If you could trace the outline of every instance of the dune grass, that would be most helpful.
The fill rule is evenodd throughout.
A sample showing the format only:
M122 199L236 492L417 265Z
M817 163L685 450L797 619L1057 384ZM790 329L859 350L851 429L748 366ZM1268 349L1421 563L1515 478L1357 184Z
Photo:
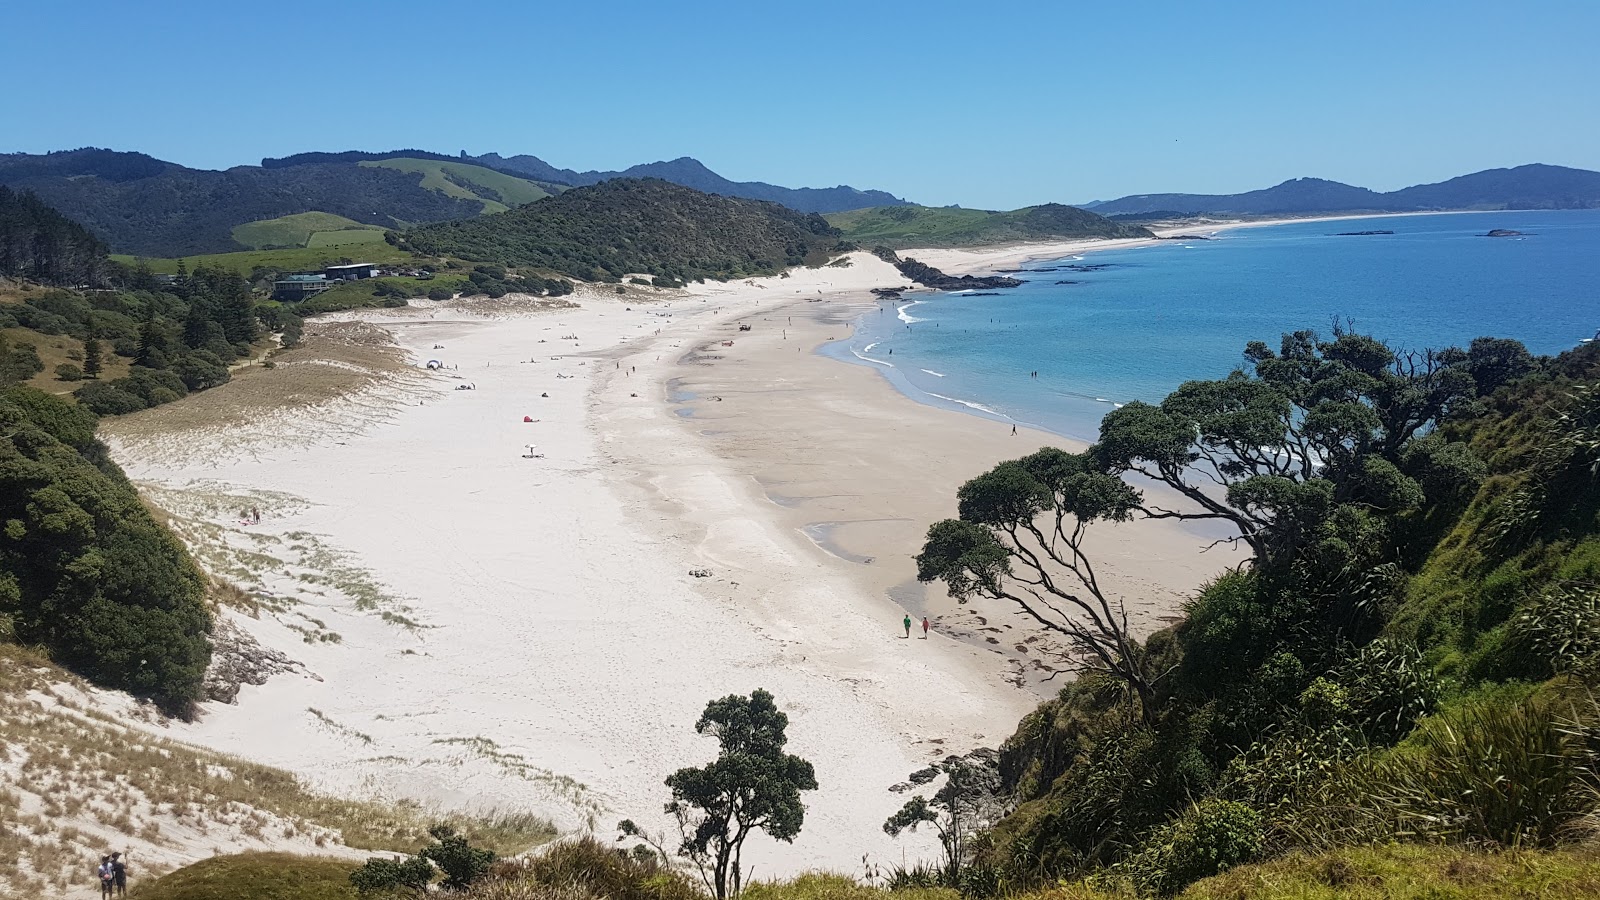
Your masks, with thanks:
M444 820L478 843L502 853L518 853L549 840L556 832L546 820L520 812L467 816L438 815L412 803L384 803L335 798L310 791L291 773L167 739L134 725L135 720L155 714L108 711L95 702L82 681L56 668L40 653L0 643L0 897L8 890L32 897L69 884L113 836L120 843L166 846L180 833L203 840L213 834L223 841L267 842L293 838L308 846L347 846L378 851L412 852L429 843L428 826Z

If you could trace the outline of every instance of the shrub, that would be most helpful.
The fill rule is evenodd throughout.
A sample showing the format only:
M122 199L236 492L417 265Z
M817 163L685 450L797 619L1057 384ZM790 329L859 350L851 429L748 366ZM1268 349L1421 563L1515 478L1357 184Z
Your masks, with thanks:
M432 827L429 832L436 842L420 851L419 856L437 866L444 875L444 887L453 890L462 890L486 874L497 856L492 850L471 847L466 839L448 825L440 824Z
M55 373L58 380L72 382L84 380L84 372L79 366L69 363L64 363L59 365L55 369Z
M1170 897L1190 884L1256 858L1264 848L1265 836L1261 816L1249 807L1233 801L1208 799L1189 809L1180 818L1152 834L1143 848L1124 864L1126 872L1141 890Z
M528 879L546 886L580 885L594 896L615 900L703 900L703 896L682 873L671 868L655 853L629 853L603 844L590 835L552 845L547 851L527 862L524 870Z
M435 876L432 864L420 855L402 860L398 858L391 859L375 858L369 859L364 865L350 873L349 881L363 895L371 893L390 893L402 888L423 894Z
M197 391L223 384L230 380L230 374L226 364L214 353L204 350L199 350L188 354L178 359L172 366L172 371L178 375L187 390Z
M455 295L452 291L442 286L438 286L430 289L427 294L429 299L435 301L443 301L451 299Z
M74 392L80 404L96 414L102 416L127 414L146 408L147 404L144 399L126 390L118 384L118 381L85 385Z
M1549 701L1514 696L1513 691L1503 690L1494 695L1478 698L1427 720L1408 740L1389 753L1356 766L1339 782L1348 802L1365 807L1367 814L1363 827L1374 838L1406 835L1456 841L1491 842L1506 846L1552 846L1568 836L1569 828L1593 809L1582 786L1587 757Z

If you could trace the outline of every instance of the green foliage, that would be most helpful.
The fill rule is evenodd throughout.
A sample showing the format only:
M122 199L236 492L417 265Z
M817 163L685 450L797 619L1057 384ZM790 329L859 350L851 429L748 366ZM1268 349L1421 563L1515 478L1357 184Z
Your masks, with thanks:
M402 246L419 252L511 267L542 269L585 281L616 282L626 275L641 273L680 280L725 279L760 274L773 274L786 267L820 259L837 241L836 231L819 216L801 214L775 204L710 195L657 180L616 179L589 187L579 188L497 215L412 229L401 235Z
M471 847L466 838L458 833L450 825L438 824L429 829L435 842L419 852L418 856L437 866L444 877L443 886L451 890L462 890L486 874L497 857L492 850Z
M1250 807L1235 802L1211 799L1197 804L1172 823L1158 830L1145 844L1143 849L1127 861L1123 869L1141 890L1159 896L1172 896L1190 884L1256 858L1264 850L1265 838L1261 817Z
M57 380L71 382L81 381L84 377L84 372L79 366L69 363L63 363L56 366L55 373Z
M739 897L743 882L742 845L752 831L761 830L777 840L792 842L803 826L804 809L799 792L818 789L812 764L785 751L788 716L777 709L772 694L758 688L747 698L735 694L710 702L695 726L697 733L716 736L721 751L718 757L704 767L679 769L665 780L674 797L665 810L676 817L683 837L678 852L698 867L703 879L719 900Z
M179 543L153 520L133 489L93 437L93 415L40 392L18 386L0 393L0 574L0 616L10 617L18 641L44 646L57 661L100 684L150 697L171 711L184 712L198 697L210 653L202 577Z
M944 247L1092 237L1125 239L1152 237L1151 233L1143 227L1115 222L1088 211L1058 204L1046 204L1007 212L999 212L951 207L935 208L910 205L877 207L826 214L827 220L840 230L845 239L856 243L880 245L893 249L912 247Z

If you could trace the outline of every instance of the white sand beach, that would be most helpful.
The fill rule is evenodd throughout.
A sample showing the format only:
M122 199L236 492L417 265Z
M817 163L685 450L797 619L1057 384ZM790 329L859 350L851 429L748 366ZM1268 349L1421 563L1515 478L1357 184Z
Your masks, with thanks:
M211 571L256 595L257 608L223 613L261 644L288 654L301 666L242 689L235 704L207 703L200 722L168 728L167 735L290 770L329 792L414 800L444 809L541 811L564 829L609 833L619 818L661 828L666 774L713 757L715 744L692 727L708 699L766 687L790 716L791 749L814 762L821 789L807 796L808 820L792 847L757 838L747 856L759 878L816 868L855 871L865 853L885 862L934 854L931 834L890 841L880 825L906 798L887 789L933 759L1003 742L1026 712L1058 686L1051 646L1012 610L964 606L915 583L912 558L929 523L954 513L956 487L995 462L1061 439L910 402L869 369L833 362L812 351L875 301L866 290L904 282L894 269L861 252L848 265L681 292L579 293L580 309L535 310L512 299L365 312L347 317L374 326L317 324L310 335L337 332L373 344L369 354L322 360L294 353L197 397L107 424L115 456ZM1109 528L1097 549L1141 630L1159 628L1189 590L1232 560L1198 553L1204 541L1162 522ZM355 393L272 405L316 367L352 377ZM934 618L931 639L904 639L899 621L908 612ZM989 251L989 268L1006 263L1005 251Z

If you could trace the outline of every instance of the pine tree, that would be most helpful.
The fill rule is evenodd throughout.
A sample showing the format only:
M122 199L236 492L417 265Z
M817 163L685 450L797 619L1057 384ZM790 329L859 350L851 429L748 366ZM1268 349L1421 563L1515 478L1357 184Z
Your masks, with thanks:
M101 346L98 340L92 337L85 341L84 350L83 371L86 378L91 379L97 379L102 370Z

